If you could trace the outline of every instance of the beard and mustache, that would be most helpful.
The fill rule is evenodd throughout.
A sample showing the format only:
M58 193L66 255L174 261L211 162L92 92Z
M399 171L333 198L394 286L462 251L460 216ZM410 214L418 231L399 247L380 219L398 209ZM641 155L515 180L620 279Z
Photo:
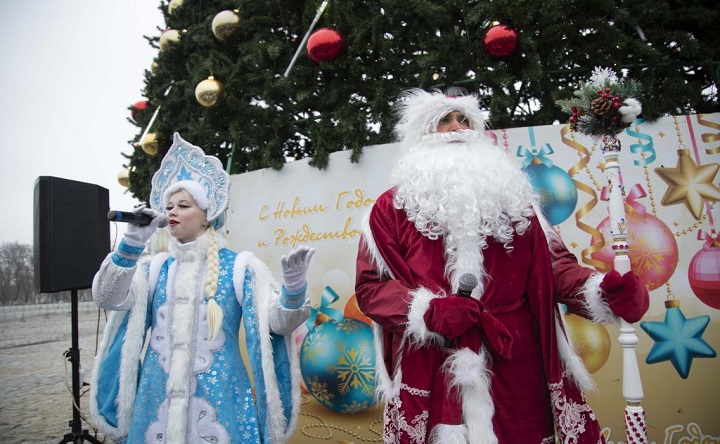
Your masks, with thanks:
M460 275L471 273L481 278L477 294L482 294L485 277L482 252L488 245L489 238L503 244L506 250L511 251L514 234L523 235L530 223L529 217L535 214L533 207L538 205L538 198L529 181L518 164L486 138L472 129L446 133L434 133L426 135L421 143L405 147L406 153L401 156L392 173L396 188L393 197L395 207L403 210L419 232L430 239L443 239L446 258L445 272L451 282L453 291L457 290Z

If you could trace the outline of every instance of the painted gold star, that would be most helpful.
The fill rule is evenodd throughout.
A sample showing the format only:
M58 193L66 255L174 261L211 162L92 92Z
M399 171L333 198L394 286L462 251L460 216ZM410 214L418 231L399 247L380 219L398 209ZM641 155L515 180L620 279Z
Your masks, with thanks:
M571 247L573 248L577 248L578 244L578 243L574 241L571 243Z
M665 132L661 131L658 132L659 137L661 137L661 138L665 136L666 134Z
M720 189L712 183L714 178L720 168L719 164L715 163L698 166L689 155L689 150L678 150L679 157L676 168L657 167L655 171L668 185L668 189L662 199L660 204L667 206L684 203L696 220L700 220L705 201L720 201Z

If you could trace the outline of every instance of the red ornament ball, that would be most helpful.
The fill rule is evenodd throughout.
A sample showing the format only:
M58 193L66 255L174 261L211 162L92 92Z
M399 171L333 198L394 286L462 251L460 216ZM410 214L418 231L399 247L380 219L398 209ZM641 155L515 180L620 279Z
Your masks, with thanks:
M136 102L132 105L131 110L131 116L134 121L135 119L135 112L143 110L148 106L149 102L148 100L142 100L137 102Z
M309 58L316 62L328 61L332 61L344 53L346 49L346 43L344 37L338 31L327 28L321 28L313 33L309 38L306 47Z
M690 285L693 292L704 304L716 309L720 309L720 245L716 246L704 247L694 255L690 262L688 270L688 276Z
M484 39L484 43L489 53L495 57L507 57L514 51L517 45L517 34L515 30L505 25L499 24L490 28L486 33Z

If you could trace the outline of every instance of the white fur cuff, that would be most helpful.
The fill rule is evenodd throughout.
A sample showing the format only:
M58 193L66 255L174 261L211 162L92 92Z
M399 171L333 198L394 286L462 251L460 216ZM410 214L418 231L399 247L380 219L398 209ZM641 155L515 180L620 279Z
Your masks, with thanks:
M588 278L582 292L584 297L585 307L591 318L592 322L603 324L613 324L618 322L618 318L613 313L604 297L604 292L600 287L604 277L602 274L595 274Z
M424 316L429 308L430 301L438 296L425 288L421 287L409 293L412 299L410 305L408 315L408 322L405 336L411 345L418 347L433 345L442 346L444 342L444 337L437 333L430 331L424 321Z

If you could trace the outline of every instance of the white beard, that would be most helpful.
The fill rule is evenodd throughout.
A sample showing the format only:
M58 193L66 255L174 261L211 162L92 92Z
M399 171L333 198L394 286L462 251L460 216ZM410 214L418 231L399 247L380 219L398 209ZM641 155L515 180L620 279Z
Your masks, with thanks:
M453 133L434 133L426 136L421 144L406 148L406 153L401 156L392 172L396 185L393 202L396 208L404 210L419 232L430 239L443 238L446 258L445 272L451 283L453 292L456 292L460 276L465 273L471 273L480 278L480 283L473 295L479 297L482 293L485 277L482 250L488 246L488 237L503 244L508 251L512 250L512 240L515 233L523 234L530 224L529 217L535 214L533 208L539 201L528 179L517 164L507 155L475 131L467 130Z

